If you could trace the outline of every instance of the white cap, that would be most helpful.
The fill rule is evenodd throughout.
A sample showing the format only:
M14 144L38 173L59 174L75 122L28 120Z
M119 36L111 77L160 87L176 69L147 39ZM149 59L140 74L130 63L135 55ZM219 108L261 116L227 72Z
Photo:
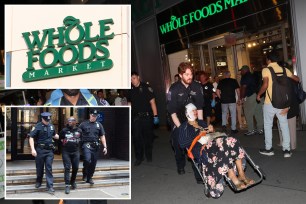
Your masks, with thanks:
M190 103L186 105L185 108L185 113L188 120L189 121L195 121L196 119L196 118L193 112L195 110L197 110L196 106L194 104Z

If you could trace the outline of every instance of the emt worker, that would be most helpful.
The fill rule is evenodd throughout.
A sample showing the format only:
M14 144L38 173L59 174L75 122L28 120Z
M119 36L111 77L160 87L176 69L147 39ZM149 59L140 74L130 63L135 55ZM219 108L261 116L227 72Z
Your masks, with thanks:
M185 113L185 107L188 103L192 103L196 106L199 119L203 120L203 112L204 100L203 89L200 83L193 81L193 68L191 64L187 62L183 62L179 64L178 71L180 78L180 80L172 84L167 95L167 110L171 117L171 126L172 132L171 134L172 146L174 150L177 168L177 171L179 175L185 174L185 168L186 160L184 150L180 146L178 141L179 137L179 128L181 124L187 120ZM196 177L197 183L202 183L202 179L196 169L192 165Z
M41 115L41 122L37 123L30 133L30 137L29 141L31 148L32 155L35 157L36 167L36 177L37 175L35 187L38 188L41 186L44 173L44 167L46 167L46 173L45 171L46 176L47 190L49 194L54 194L53 181L52 169L52 165L54 157L54 151L55 147L53 143L53 138L58 140L59 136L55 132L54 126L50 123L51 117L51 113L47 112L43 112Z

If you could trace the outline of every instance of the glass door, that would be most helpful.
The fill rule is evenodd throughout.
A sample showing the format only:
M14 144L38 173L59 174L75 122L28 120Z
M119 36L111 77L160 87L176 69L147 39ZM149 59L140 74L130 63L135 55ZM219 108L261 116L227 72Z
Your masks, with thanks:
M60 124L58 108L47 108L31 107L21 108L13 107L11 108L7 107L6 112L6 154L7 152L6 160L12 160L35 159L31 154L31 150L29 142L29 134L33 128L40 120L40 114L44 111L48 111L52 113L51 123L55 126L56 132L58 132L58 124Z
M225 46L225 40L226 39L222 38L217 40L209 42L208 45L209 60L210 62L212 76L222 77L224 71L229 71L231 72L231 76L232 78L236 78L237 73L236 64L236 59L233 46Z

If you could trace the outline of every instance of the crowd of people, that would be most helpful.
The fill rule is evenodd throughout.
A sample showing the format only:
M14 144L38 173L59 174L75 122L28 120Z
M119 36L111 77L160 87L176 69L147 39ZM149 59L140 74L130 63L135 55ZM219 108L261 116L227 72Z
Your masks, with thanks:
M280 144L283 148L283 153L285 158L291 157L292 153L291 150L296 148L296 133L295 123L298 112L298 104L292 100L292 104L284 108L275 108L272 104L268 94L272 95L272 86L273 82L269 68L270 67L278 73L283 68L280 64L278 56L275 52L269 52L266 56L266 65L261 72L254 72L249 66L244 65L238 69L241 74L241 79L238 83L237 79L231 78L231 71L226 71L222 73L222 78L213 78L207 73L203 71L194 72L192 65L188 62L183 62L178 65L178 74L175 75L175 82L171 85L167 95L167 102L168 122L171 127L171 143L176 161L177 173L181 175L186 173L184 168L186 164L185 149L190 143L187 146L180 144L179 139L184 134L190 134L179 130L184 125L188 130L190 118L195 117L202 126L218 125L221 121L222 131L234 135L238 133L237 118L241 129L245 126L241 116L243 113L246 123L247 129L244 134L246 136L256 135L257 134L265 136L265 147L259 150L259 153L270 156L274 155L272 144L272 129L274 116L276 115L278 119L281 131L280 136ZM138 167L144 159L143 152L145 152L148 161L152 161L153 133L152 134L154 121L157 116L155 97L152 88L140 82L138 74L132 72L132 88L128 100L132 105L133 124L138 124L138 126L132 126L132 131L136 161L134 165ZM255 182L251 179L246 179L244 175L238 179L234 177L231 171L225 171L233 178L235 185L239 188L244 188L251 183ZM284 68L288 77L292 79L293 86L300 79L292 73L288 68ZM194 116L187 116L185 108L187 104L192 104L194 108ZM197 183L202 183L202 179L194 167L193 169ZM141 120L146 121L146 126L140 124ZM215 175L216 182L221 178ZM238 147L235 151L239 151L239 143L237 143ZM135 76L138 80L135 84ZM236 164L240 165L239 160ZM290 125L288 128L288 120ZM195 135L195 131L191 131ZM140 111L139 106L142 107Z

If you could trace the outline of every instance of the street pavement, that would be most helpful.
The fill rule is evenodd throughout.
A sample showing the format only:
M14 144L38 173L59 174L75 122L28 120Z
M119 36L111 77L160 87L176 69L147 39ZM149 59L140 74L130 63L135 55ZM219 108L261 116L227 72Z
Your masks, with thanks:
M223 203L246 204L266 203L271 204L299 204L306 203L306 131L298 130L297 135L297 149L294 150L291 158L284 158L281 148L277 145L279 141L277 130L273 130L273 144L275 155L270 157L259 154L258 150L264 146L264 135L244 136L245 130L240 130L238 134L232 135L239 139L242 145L255 163L262 168L266 176L266 180L254 187L242 192L238 193L233 192L229 187L226 187L224 193L219 199L207 198L204 194L204 189L202 184L196 184L191 166L191 162L187 162L185 169L187 174L181 175L177 174L174 156L169 140L170 132L162 128L155 130L156 137L153 150L153 162L149 163L145 161L139 166L133 167L134 157L132 152L132 199L128 201L112 200L107 203L113 204L123 204L127 203L140 204L161 204L165 203L170 204L182 204L189 203L193 204L202 203ZM247 166L246 174L251 177L256 179L258 178L251 167Z

